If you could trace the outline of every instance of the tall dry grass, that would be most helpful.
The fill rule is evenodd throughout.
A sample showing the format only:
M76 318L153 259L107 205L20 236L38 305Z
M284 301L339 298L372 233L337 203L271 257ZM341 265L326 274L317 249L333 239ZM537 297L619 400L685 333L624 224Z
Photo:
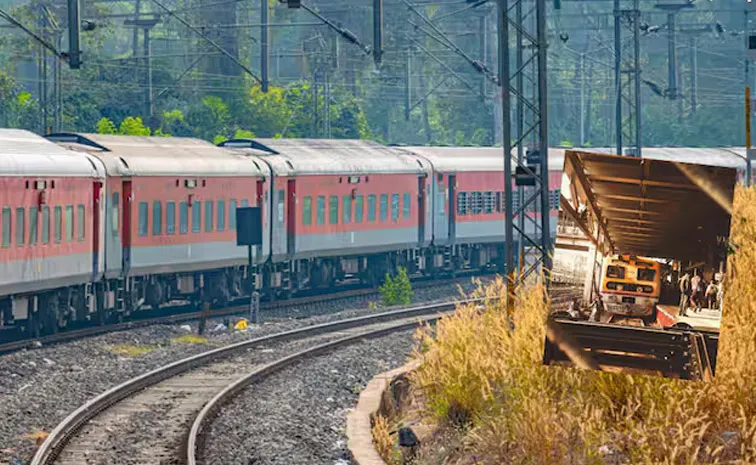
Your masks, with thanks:
M484 464L675 464L756 463L756 277L756 189L737 189L734 206L731 241L735 250L729 261L717 371L714 382L702 383L647 376L620 374L543 366L541 362L548 304L542 301L543 289L537 285L520 293L512 316L507 314L497 296L504 295L504 282L500 280L476 292L489 298L482 313L471 306L461 306L455 314L439 322L435 331L425 327L418 332L419 345L415 355L425 362L412 379L427 395L429 412L439 423L459 428L467 446L467 453L448 463L470 463L471 457Z

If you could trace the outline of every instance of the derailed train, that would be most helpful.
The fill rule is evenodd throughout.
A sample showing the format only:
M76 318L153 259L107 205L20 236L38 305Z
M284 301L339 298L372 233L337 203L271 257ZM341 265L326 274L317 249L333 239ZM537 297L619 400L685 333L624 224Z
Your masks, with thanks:
M411 273L438 274L468 268L493 268L503 254L504 194L503 164L500 148L445 147L389 147L363 140L265 139L227 141L219 147L196 139L75 134L63 133L44 138L22 130L0 129L0 328L22 329L33 335L54 332L74 321L105 321L179 299L223 303L256 289L271 297L284 297L305 288L328 287L352 277L376 285L386 273L404 265ZM248 266L247 248L236 246L236 207L260 206L263 214L263 244L252 249L252 266ZM741 167L734 149L660 149L650 157L681 160L699 155L705 158L701 163ZM561 186L563 148L550 150L550 186ZM551 231L556 229L559 190L550 190Z

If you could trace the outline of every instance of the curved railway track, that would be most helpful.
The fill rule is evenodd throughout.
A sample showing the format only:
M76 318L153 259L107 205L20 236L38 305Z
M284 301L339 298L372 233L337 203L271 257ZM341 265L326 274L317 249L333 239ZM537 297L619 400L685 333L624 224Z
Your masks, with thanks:
M207 420L219 405L250 383L294 362L364 338L409 328L421 321L432 321L440 317L439 313L453 310L455 303L449 302L409 308L306 327L233 344L178 361L125 382L92 399L72 413L51 432L32 460L33 465L99 463L98 455L117 452L123 463L162 465L194 460L198 434ZM137 429L139 438L147 438L146 442L135 443L129 433ZM270 355L276 351L288 353L285 357ZM249 353L263 346L266 350Z

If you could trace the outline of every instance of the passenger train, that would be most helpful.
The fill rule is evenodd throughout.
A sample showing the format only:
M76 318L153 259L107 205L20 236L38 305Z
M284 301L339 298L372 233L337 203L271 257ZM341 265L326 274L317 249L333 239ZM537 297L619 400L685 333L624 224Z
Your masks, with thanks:
M661 287L661 264L656 260L627 255L617 255L608 258L603 265L600 294L604 309L610 314L631 317L641 317L645 322L650 323L655 320L656 306L659 302Z
M222 303L257 290L272 298L285 297L302 289L332 286L351 277L376 285L386 273L404 265L410 272L432 275L464 269L490 268L501 259L504 240L504 184L501 148L445 147L398 147L357 140L285 139L231 140L218 146L195 139L64 133L41 137L22 130L0 128L0 328L22 329L32 335L55 332L73 322L117 320L146 307L156 308L176 299ZM672 149L645 149L645 157L744 167L739 149ZM236 207L260 206L263 214L263 242L254 248L250 267L246 248L236 246ZM550 186L560 186L564 149L549 149ZM552 235L556 228L559 191L549 191Z

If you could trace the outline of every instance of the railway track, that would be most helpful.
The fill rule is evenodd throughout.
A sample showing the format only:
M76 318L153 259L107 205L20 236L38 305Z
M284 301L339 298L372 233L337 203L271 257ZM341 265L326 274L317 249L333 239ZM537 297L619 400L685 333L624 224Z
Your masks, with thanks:
M49 345L112 332L159 324L173 324L197 320L203 318L203 313L199 311L192 311L157 317L136 319L125 322L101 326L95 326L71 330L38 338L27 338L5 342L0 339L0 354L8 353L44 345ZM310 295L283 300L278 300L270 302L261 302L260 310L270 313L283 308L333 302L344 299L369 296L378 294L378 290L374 288L346 289L336 293ZM209 314L204 315L207 319L220 318L248 313L250 308L247 304L211 310ZM460 277L451 279L437 280L420 280L412 283L416 289L453 284L459 281Z
M202 428L222 404L247 385L299 360L331 350L367 337L373 337L413 327L421 321L431 322L440 317L440 313L453 310L455 303L449 302L409 308L306 327L233 344L181 360L132 379L92 399L72 413L51 432L32 459L32 465L100 463L113 463L97 458L116 452L121 463L162 465L181 462L196 463L196 453ZM283 358L276 353L287 353Z

